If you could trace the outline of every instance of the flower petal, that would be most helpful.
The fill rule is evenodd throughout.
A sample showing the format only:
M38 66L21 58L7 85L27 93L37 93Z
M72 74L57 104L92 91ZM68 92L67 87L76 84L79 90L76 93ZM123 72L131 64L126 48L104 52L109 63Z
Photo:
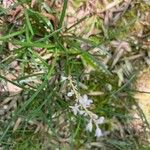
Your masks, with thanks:
M81 115L82 115L87 112L80 110L79 113Z
M88 100L88 98L86 94L84 94L82 98L86 101Z
M65 81L66 79L67 81L67 77L63 76L61 76L61 82Z
M91 104L92 103L94 102L90 99L89 100L87 95L84 95L79 98L79 103L85 108L89 107Z
M86 129L87 131L92 132L93 124L92 125L92 120L91 118L88 124L87 123Z
M97 124L103 124L104 122L104 117L103 116L98 119L96 121Z
M67 95L68 97L72 97L74 93L72 90L71 91L67 93Z
M76 114L80 111L78 107L80 106L76 104L74 105L76 106L68 106L73 110L71 111L75 114L73 115L78 115Z
M95 132L95 136L98 137L104 136L103 135L101 129L98 127L97 127Z

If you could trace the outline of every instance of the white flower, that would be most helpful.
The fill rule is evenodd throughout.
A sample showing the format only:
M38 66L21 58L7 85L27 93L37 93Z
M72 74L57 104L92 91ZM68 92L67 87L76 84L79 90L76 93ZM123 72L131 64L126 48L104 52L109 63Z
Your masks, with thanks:
M76 115L78 115L76 114L80 111L79 108L80 104L79 106L76 102L75 106L69 106L72 110L75 116Z
M8 105L4 105L3 107L6 111L8 109Z
M103 124L104 122L104 117L103 116L101 117L100 118L96 120L96 124Z
M84 95L79 98L79 103L85 108L90 106L92 102L93 103L94 102L90 99L88 99L87 95Z
M98 137L104 136L103 135L101 129L98 127L97 127L95 132L95 136Z
M93 127L92 120L91 118L88 124L87 123L86 130L90 132L91 132Z
M69 97L73 97L72 96L74 93L72 89L71 91L67 93L68 98Z
M66 79L67 81L67 77L63 76L61 76L61 82L65 81Z
M82 115L86 113L84 110L79 110L79 114Z

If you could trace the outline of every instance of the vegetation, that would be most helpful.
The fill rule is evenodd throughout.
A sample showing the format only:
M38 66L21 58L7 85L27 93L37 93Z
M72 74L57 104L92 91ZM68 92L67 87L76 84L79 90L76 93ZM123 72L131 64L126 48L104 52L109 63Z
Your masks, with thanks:
M48 149L57 150L93 149L108 150L149 150L149 124L147 118L140 107L134 95L142 91L136 89L136 80L140 72L149 66L150 62L149 43L149 27L150 7L149 2L140 0L103 1L91 0L78 0L70 1L66 0L62 1L25 0L15 1L3 0L0 6L0 99L0 146L4 149L14 149L23 150L27 149L44 150Z

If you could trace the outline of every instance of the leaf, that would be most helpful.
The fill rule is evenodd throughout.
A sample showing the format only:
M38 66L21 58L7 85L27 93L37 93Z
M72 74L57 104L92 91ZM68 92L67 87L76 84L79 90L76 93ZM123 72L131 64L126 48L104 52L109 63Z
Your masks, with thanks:
M34 35L33 28L32 30L32 25L31 25L28 13L28 10L25 10L25 17L27 25L28 28L32 35Z
M111 73L107 68L107 66L100 61L98 60L93 56L89 53L84 51L82 51L81 57L83 60L94 68L97 69L97 68L104 72L105 73L109 74L110 76L111 74Z
M63 10L62 11L59 23L59 28L61 28L62 27L65 16L68 2L68 0L64 0Z
M23 29L22 30L14 32L10 34L0 37L0 41L6 40L15 36L20 35L26 31Z

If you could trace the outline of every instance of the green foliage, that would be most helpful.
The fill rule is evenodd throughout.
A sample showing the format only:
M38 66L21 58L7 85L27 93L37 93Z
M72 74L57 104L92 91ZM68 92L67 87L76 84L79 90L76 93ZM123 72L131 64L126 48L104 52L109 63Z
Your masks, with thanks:
M106 28L100 18L85 17L80 20L71 27L67 29L64 29L64 24L68 2L68 0L65 0L62 7L62 11L58 14L59 18L58 28L55 29L52 21L42 15L39 8L44 4L39 0L37 9L27 8L23 8L23 17L22 24L18 26L18 25L10 23L3 24L1 28L5 28L4 32L0 38L0 64L0 82L8 82L21 89L16 103L17 107L13 112L7 122L1 123L0 121L0 142L4 147L4 149L11 149L22 150L29 149L37 150L50 148L53 149L83 149L93 149L93 147L87 147L93 142L101 142L98 146L103 145L102 149L127 150L138 149L140 147L137 139L127 130L125 136L121 137L114 127L115 122L113 122L114 117L119 122L120 122L123 128L132 120L129 113L132 107L135 103L133 96L131 83L134 81L134 76L127 78L125 84L120 87L118 85L118 77L112 71L109 66L104 63L102 58L104 58L112 54L102 46L109 44L113 40L125 38L137 19L137 17L134 9L125 14L126 22L123 17L116 25L115 27ZM101 138L100 141L95 138L94 133L89 133L84 129L88 122L80 115L74 116L69 107L75 103L75 96L73 96L69 99L66 95L71 90L67 81L63 82L61 80L61 76L69 77L71 76L76 85L77 90L81 95L86 94L94 101L90 110L99 116L103 116L106 118L106 122L102 125L102 129L112 133L109 135ZM99 30L99 34L95 35L91 35L88 39L72 34L71 29L81 23L85 18L90 25L86 29L86 33L93 28L97 28ZM17 129L13 132L13 128L18 118L23 118ZM78 1L79 0L73 2L74 7L80 7L80 3L84 3L86 0ZM10 66L16 60L20 70L16 72L15 67ZM97 55L91 53L94 48L100 49L100 53ZM0 15L4 15L6 18L6 10L0 7ZM82 43L89 46L88 50L80 48ZM12 80L6 77L7 73L16 77ZM38 127L44 128L44 131L39 131L38 133L34 133ZM27 4L32 1L22 0L21 4ZM10 50L9 44L12 44L12 50ZM52 8L49 8L49 12L53 12ZM45 131L47 127L51 132ZM47 143L51 143L47 147L46 146ZM64 143L68 143L67 147ZM145 150L149 148L142 148Z

